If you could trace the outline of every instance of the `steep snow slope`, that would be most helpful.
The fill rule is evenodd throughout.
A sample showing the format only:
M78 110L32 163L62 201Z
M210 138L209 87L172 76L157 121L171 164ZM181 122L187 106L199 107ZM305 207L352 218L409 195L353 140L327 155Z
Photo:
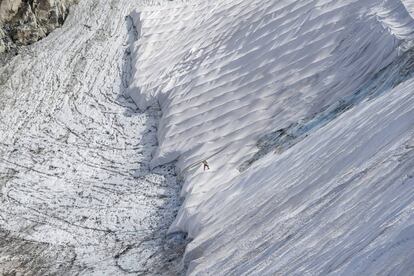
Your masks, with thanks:
M202 223L204 227L189 246L186 258L190 260L199 258L191 267L191 272L203 275L209 273L223 275L233 274L282 275L302 274L319 275L333 274L346 275L412 275L414 271L413 259L414 235L414 99L413 95L414 83L414 79L377 99L354 108L280 155L271 154L257 163L249 170L232 181L226 191L212 197L204 208L209 211L203 218Z
M294 1L224 0L166 1L82 0L62 28L26 50L0 71L0 273L108 275L179 273L178 261L183 244L180 236L169 240L165 231L186 231L193 240L187 247L184 260L191 275L309 275L328 274L353 275L380 274L413 275L414 226L414 126L413 63L414 10L412 0L298 0ZM178 205L177 194L180 187L173 170L176 163L184 183L182 192L186 200L172 224ZM199 162L205 158L212 169L203 173ZM127 91L141 110L123 95Z
M186 199L170 231L185 230L194 240L187 248L185 260L191 274L231 275L250 274L266 275L323 274L399 273L410 275L414 233L412 212L413 208L413 141L414 109L411 74L413 61L411 48L414 31L412 1L389 0L339 1L328 0L288 1L192 1L188 3L173 3L136 10L133 19L141 34L133 49L133 78L129 93L141 110L158 101L163 112L158 131L159 147L151 164L155 166L177 159L184 182L182 194ZM264 136L274 140L281 136L281 144L275 143L277 154L272 151L262 160L256 156L257 142ZM203 173L199 161L207 158L212 169Z

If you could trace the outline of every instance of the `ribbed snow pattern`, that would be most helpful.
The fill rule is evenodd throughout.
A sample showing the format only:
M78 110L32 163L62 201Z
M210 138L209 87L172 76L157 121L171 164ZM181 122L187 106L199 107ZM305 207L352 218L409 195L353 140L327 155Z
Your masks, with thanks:
M135 70L129 93L141 109L159 101L163 112L158 133L159 147L152 162L154 166L177 159L185 181L182 194L186 200L171 230L186 230L194 240L188 247L185 261L189 264L189 273L196 275L230 275L253 274L264 275L321 274L334 273L345 274L388 273L413 271L411 250L414 246L413 197L413 184L412 127L414 120L412 82L404 84L370 102L362 102L280 155L270 154L242 174L236 169L256 152L256 141L265 134L310 118L361 89L408 47L414 36L413 3L408 0L343 0L301 0L295 1L224 0L220 1L191 1L187 3L171 3L139 9L133 15L140 37L133 49ZM201 166L191 166L204 159L208 160L212 169L203 173Z
M150 101L159 100L163 108L162 130L159 134L160 146L154 165L175 159L179 153L188 153L183 166L213 153L224 147L230 147L226 151L232 158L224 161L238 163L250 153L257 137L267 130L286 126L319 111L324 107L353 92L375 73L392 61L396 54L400 38L406 33L396 21L394 12L389 12L393 17L388 21L384 18L389 4L378 7L378 1L267 1L198 1L194 3L157 6L145 9L136 16L136 25L141 27L142 36L136 47L136 70L131 93L141 108L145 108ZM405 10L403 21L414 22ZM397 35L386 28L393 28ZM403 7L399 1L399 9Z
M402 2L393 0L385 0L383 4L378 7L376 15L377 13L378 18L390 32L398 38L401 39L411 41L414 37L414 21L407 9L408 3L406 8Z

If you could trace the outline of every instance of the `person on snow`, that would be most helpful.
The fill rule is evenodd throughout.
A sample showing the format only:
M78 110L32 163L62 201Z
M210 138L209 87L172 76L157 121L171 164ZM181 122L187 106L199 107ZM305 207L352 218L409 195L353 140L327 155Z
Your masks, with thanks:
M210 168L208 164L207 160L203 160L202 162L204 171L207 169L209 170Z

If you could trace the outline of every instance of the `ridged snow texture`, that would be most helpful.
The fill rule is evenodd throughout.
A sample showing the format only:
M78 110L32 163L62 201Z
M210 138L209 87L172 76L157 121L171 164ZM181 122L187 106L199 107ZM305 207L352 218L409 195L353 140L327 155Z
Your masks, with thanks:
M163 112L158 132L159 147L152 162L154 166L177 159L185 180L182 194L186 199L171 230L186 230L193 239L187 248L185 261L192 275L287 275L320 274L367 275L379 274L413 275L414 222L413 137L414 114L413 83L409 74L402 84L381 85L381 93L375 93L373 82L380 71L383 78L400 79L401 71L394 71L387 67L409 48L414 35L413 1L347 0L270 1L256 0L224 0L220 1L194 1L142 8L132 14L140 37L133 48L133 77L129 93L141 109L159 101ZM315 127L288 149L269 154L241 173L237 169L257 151L256 143L264 135L310 119L346 99L357 96L361 99L331 117L328 123ZM212 170L203 172L197 161L208 159ZM360 97L368 85L372 91Z

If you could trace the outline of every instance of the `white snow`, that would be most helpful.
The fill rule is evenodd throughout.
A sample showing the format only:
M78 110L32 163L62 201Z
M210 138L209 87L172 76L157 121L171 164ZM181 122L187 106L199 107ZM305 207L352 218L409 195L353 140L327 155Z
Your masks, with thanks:
M356 275L388 274L397 275L411 275L414 271L412 250L414 235L413 206L413 141L414 121L413 80L404 70L412 70L410 65L402 69L403 55L410 60L414 26L412 1L389 0L339 1L328 0L290 1L189 1L139 9L134 18L135 24L141 26L140 37L133 49L134 73L129 93L141 110L158 101L163 113L158 131L159 146L151 163L155 166L177 159L185 182L182 191L185 201L170 231L187 231L193 240L186 249L185 261L190 275L323 275L327 274ZM242 173L238 169L257 152L256 142L265 134L284 129L291 131L295 125L310 127L310 131L303 131L287 146L268 154ZM204 158L210 162L211 170L204 172L199 164ZM331 116L322 114L333 109Z
M168 226L170 232L185 231L191 239L182 259L190 275L414 275L414 66L414 0L276 0L112 1L82 0L72 12L63 27L26 50L0 71L0 268L7 272L16 267L25 273L52 274L110 275L178 273L177 258L183 245L180 237L169 241L165 235ZM174 221L179 186L173 171L174 164L183 180L181 195L184 201ZM204 172L200 162L207 159L211 169Z

